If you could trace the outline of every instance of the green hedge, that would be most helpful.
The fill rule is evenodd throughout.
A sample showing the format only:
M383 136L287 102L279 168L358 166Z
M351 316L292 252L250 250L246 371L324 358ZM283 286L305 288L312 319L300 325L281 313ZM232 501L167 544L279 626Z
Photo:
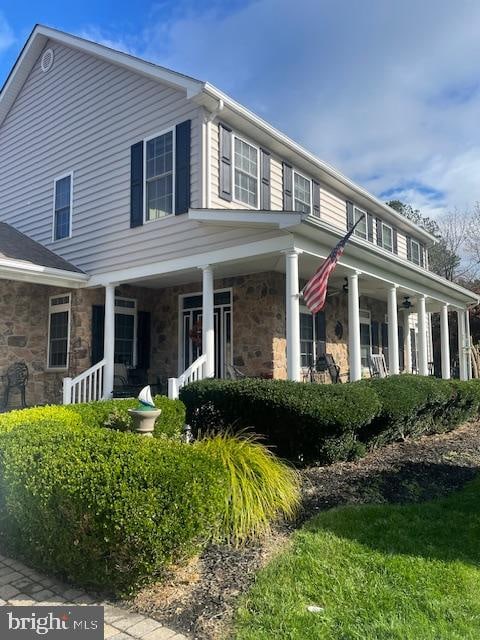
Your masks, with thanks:
M124 423L133 429L133 422L128 413L128 409L138 406L138 400L133 399L115 399L69 405L68 409L81 416L84 423L91 426L103 427L110 421L112 416L117 418L119 424ZM162 411L155 423L154 438L165 437L176 439L181 439L185 422L185 407L180 400L172 400L164 396L156 395L154 399L155 406Z
M186 420L192 427L195 434L222 431L228 428L235 430L247 429L262 436L276 453L295 462L306 463L312 462L329 463L336 460L346 460L362 454L367 449L406 437L446 431L454 428L462 422L478 413L480 405L480 381L448 381L412 375L401 375L340 385L317 385L283 381L249 379L238 381L226 381L210 380L194 383L181 390L180 396L187 408Z
M123 593L152 578L167 564L194 551L204 541L218 534L221 513L225 503L227 480L220 461L201 448L166 440L150 439L135 435L91 427L60 424L54 420L49 424L43 421L0 433L0 532L3 547L40 569L55 574L84 587Z
M359 444L357 438L358 431L370 423L380 410L380 401L374 389L365 386L351 385L316 385L291 382L254 379L247 379L239 381L207 380L191 384L181 390L181 399L187 407L186 421L190 424L195 435L232 428L236 431L246 429L260 434L279 456L303 463L317 461L328 463L340 459L348 459L357 456Z
M39 425L44 424L48 425L57 424L67 426L78 426L83 424L82 416L72 411L69 407L57 406L34 407L25 409L15 410L0 414L0 432L4 432L9 431L18 426L29 426L29 424L34 424Z

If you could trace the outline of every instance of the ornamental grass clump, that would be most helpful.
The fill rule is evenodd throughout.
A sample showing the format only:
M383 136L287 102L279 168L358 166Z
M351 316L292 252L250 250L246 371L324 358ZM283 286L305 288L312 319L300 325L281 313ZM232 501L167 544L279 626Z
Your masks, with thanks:
M269 532L272 522L280 518L291 519L297 513L300 502L300 487L299 476L296 471L274 456L273 453L250 435L242 434L235 436L225 433L196 442L194 446L206 453L219 462L226 472L227 480L227 492L225 498L225 505L222 511L220 529L221 535L229 544L238 545L247 540L260 537Z

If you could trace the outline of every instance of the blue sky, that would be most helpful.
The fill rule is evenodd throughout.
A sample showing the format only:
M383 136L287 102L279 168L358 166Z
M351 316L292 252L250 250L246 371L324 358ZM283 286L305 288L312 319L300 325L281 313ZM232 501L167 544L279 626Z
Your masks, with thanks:
M480 198L480 68L480 3L476 0L385 0L229 0L165 0L160 2L84 0L78 3L1 0L0 7L0 83L5 78L32 26L38 22L102 42L208 81L227 92L380 197L402 199L434 216L450 209L469 207Z

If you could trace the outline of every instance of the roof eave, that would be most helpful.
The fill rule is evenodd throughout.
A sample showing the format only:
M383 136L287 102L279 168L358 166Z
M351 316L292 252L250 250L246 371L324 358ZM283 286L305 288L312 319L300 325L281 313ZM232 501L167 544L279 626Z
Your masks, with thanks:
M0 261L0 279L14 280L28 282L32 284L40 284L73 288L85 287L89 280L89 276L87 274L43 266L19 260L1 258Z

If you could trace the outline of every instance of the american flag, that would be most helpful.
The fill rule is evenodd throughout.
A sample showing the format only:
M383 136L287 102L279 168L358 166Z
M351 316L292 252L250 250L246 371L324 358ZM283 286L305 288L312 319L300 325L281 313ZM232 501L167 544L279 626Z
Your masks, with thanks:
M366 217L362 216L332 250L331 252L302 290L302 293L305 303L313 315L322 310L325 304L329 277L334 270L338 260L342 256L346 244L350 238L358 224Z

